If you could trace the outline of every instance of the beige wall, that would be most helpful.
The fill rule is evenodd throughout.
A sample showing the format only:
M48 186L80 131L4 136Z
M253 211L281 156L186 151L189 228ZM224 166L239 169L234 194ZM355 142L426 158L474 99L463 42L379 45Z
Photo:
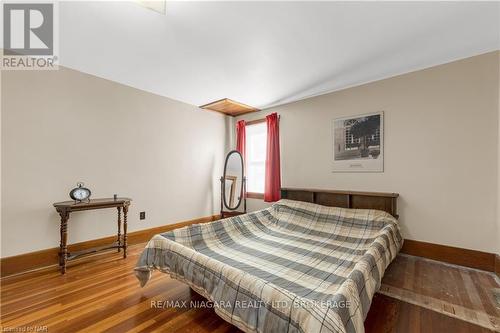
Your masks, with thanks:
M72 70L62 68L57 71L11 71L2 73L2 117L1 121L2 135L2 257L59 246L59 219L51 203L68 199L68 193L77 181L83 181L93 192L93 197L109 197L116 193L134 199L129 215L129 230L134 231L210 215L219 211L219 180L225 151L226 133L226 117L185 104ZM102 211L73 213L69 226L69 241L74 242L103 237L116 232L116 210ZM146 211L147 217L143 222L139 220L139 211Z
M497 251L499 238L497 222L498 125L499 53L495 52L443 65L269 109L258 113L239 117L239 119L258 119L271 112L277 112L282 116L280 121L282 160L282 186L399 192L399 209L404 237L411 239L493 252ZM332 121L336 118L367 113L377 111L385 111L385 173L332 173ZM265 206L261 201L249 200L249 208L256 209Z
M498 133L497 131L498 139L498 157L497 180L498 184L497 189L497 243L497 254L500 255L500 52L498 52L498 64L499 62L498 71L498 78L497 76L498 84L498 89L497 93L498 99L497 107L498 111Z

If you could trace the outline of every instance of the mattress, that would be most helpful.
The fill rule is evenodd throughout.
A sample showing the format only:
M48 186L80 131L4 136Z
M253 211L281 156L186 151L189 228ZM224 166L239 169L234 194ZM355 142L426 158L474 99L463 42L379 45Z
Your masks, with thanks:
M370 306L373 295L378 290L384 271L400 249L403 242L397 220L386 212L375 210L347 209L289 200L281 200L266 209L209 223L192 225L154 236L148 243L137 264L135 273L143 287L150 278L153 270L159 270L187 284L214 304L214 309L219 316L246 332L364 332L364 321Z

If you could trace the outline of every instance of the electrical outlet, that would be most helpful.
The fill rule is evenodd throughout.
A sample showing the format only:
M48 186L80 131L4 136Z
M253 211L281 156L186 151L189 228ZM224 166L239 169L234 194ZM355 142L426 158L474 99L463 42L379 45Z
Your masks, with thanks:
M140 212L140 220L145 220L146 216L146 212Z

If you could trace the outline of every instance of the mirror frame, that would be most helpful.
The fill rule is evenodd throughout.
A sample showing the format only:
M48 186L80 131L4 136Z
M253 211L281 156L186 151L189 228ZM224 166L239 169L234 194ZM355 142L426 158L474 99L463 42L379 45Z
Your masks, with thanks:
M225 161L224 168L224 172L222 178L222 193L224 208L228 209L232 211L237 210L241 204L243 200L244 184L244 177L245 171L243 158L240 152L236 150L231 150L227 155ZM237 204L235 207L231 207L227 205L226 196L226 176L227 166L229 159L232 155L233 154L238 154L241 165L241 189L239 195L239 199ZM234 185L234 180L233 183Z

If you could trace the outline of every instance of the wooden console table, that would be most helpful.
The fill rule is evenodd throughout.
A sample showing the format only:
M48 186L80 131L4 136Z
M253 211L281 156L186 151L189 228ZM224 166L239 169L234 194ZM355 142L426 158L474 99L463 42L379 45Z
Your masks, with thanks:
M59 265L62 274L65 274L67 261L74 259L83 255L105 250L113 248L117 248L119 253L122 248L123 250L123 257L127 258L127 218L128 208L132 200L128 198L117 198L116 200L112 198L107 198L103 199L92 199L88 202L81 202L69 201L54 203L53 205L61 217L60 230L60 238ZM117 208L118 214L117 224L118 223L117 241L111 245L77 252L78 253L69 253L67 247L68 221L71 212L100 209L104 209L105 208ZM121 212L123 209L123 239L121 233Z

